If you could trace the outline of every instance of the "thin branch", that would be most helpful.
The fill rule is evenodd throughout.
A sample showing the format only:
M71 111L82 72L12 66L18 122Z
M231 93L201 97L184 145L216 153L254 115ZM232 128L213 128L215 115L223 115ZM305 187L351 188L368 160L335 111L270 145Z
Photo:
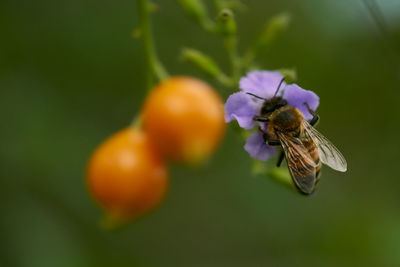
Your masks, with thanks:
M154 83L154 78L155 76L158 80L162 80L169 76L168 75L167 72L159 60L156 53L154 45L152 31L151 27L150 12L149 4L147 0L137 0L138 5L139 21L139 25L141 32L142 41L147 63L147 69L146 74L147 76L146 81L148 90L153 87Z

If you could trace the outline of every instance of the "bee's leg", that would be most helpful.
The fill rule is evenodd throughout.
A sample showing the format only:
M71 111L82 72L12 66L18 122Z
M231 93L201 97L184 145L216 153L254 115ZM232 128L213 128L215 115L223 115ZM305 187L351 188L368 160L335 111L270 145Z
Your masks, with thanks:
M319 115L314 115L314 117L309 121L311 122L309 122L311 126L315 126L319 121L320 118Z
M281 144L279 140L272 140L268 132L264 130L260 127L259 128L259 132L260 130L263 134L264 141L269 145L272 146L280 146Z
M254 115L253 120L259 122L264 122L264 123L269 121L269 119L265 117L261 116L255 116Z
M273 146L281 146L281 142L278 140L268 140L267 143L268 145Z
M281 164L284 158L284 153L281 151L278 157L278 160L276 166L279 167L280 167Z
M316 114L315 111L314 111L309 107L308 103L305 102L304 104L307 108L310 114L314 116L313 117L310 121L310 123L309 121L310 125L314 126L318 123L320 118L319 115Z

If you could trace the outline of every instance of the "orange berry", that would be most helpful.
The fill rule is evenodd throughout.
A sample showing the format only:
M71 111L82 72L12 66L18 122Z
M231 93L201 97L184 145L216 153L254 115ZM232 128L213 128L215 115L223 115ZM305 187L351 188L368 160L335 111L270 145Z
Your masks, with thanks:
M96 201L103 207L111 218L116 221L124 221L128 219L136 218L154 209L163 199L166 192L168 181L168 177L167 170L163 162L153 148L146 134L140 130L130 127L120 131L109 138L96 149L89 161L87 175L88 187Z
M220 142L225 130L224 113L222 100L208 84L199 80L188 77L173 77L165 80L155 87L146 100L144 107L142 111L143 127L161 154L167 159L179 162L193 163L201 161L210 155L216 148Z

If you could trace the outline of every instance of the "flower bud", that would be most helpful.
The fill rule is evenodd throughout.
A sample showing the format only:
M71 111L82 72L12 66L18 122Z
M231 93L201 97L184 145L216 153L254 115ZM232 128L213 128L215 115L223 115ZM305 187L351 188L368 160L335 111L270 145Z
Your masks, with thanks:
M178 0L179 4L181 5L188 16L196 22L203 26L206 30L212 30L213 26L213 22L210 20L208 15L207 10L203 2L203 0Z
M255 49L259 50L259 49L272 43L281 32L285 30L288 26L290 21L290 17L288 14L284 13L278 15L271 18L263 29L256 41L255 44Z
M236 22L235 21L233 12L229 9L225 9L221 10L218 16L217 23L218 32L222 35L225 36L232 36L236 34L237 30Z

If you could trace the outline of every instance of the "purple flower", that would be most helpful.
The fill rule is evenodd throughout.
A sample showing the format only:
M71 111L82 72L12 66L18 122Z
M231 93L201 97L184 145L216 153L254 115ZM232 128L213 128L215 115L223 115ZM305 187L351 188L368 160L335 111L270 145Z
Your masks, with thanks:
M225 104L225 121L228 122L235 120L238 122L239 126L247 130L252 128L259 124L253 120L254 115L259 115L263 101L255 98L245 93L251 93L263 98L272 98L278 86L283 77L278 71L254 71L249 73L239 81L240 91L229 96ZM309 120L313 117L309 112L304 104L307 103L311 109L315 111L319 104L319 97L311 91L305 90L294 84L290 84L282 83L278 95L286 99L289 105L298 108L303 114L305 119ZM261 131L255 131L247 140L244 149L249 153L251 157L264 161L275 155L277 151L276 148L268 145L264 142Z

